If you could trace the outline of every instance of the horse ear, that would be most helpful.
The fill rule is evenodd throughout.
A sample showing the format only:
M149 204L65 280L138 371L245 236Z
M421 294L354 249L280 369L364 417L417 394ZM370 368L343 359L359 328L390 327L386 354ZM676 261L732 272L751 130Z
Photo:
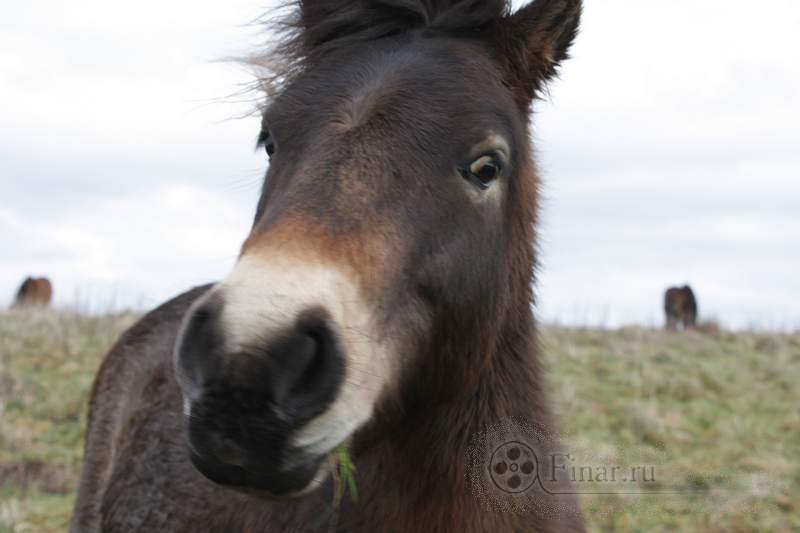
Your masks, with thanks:
M582 0L536 0L506 18L505 22L507 29L505 33L510 41L503 44L512 52L509 56L512 63L512 67L520 89L524 91L528 99L533 99L543 88L546 82L553 78L557 73L560 63L569 57L568 52L578 32L582 9Z

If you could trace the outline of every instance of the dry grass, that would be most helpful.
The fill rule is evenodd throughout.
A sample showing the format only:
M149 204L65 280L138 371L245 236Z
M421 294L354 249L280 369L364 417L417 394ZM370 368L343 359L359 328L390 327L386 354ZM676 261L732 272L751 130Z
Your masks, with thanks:
M718 321L714 319L706 319L699 322L696 326L696 330L703 334L718 338L723 334L723 330Z
M713 327L679 334L636 328L612 331L548 328L542 333L554 401L564 429L574 445L594 451L610 463L629 464L635 459L659 465L664 470L658 488L679 490L682 494L584 496L584 505L592 531L692 531L725 532L800 531L800 336L759 333L732 334ZM0 314L0 533L15 531L64 531L69 518L79 471L88 395L93 376L103 354L135 317L128 315L89 317L59 313L14 312Z
M563 429L583 446L605 454L611 464L627 464L633 458L660 467L658 491L674 491L678 494L584 496L584 505L594 531L686 531L731 532L800 531L800 340L800 336L759 333L732 334L718 329L677 333L631 328L614 331L549 329L543 335L556 403Z
M29 310L0 313L0 531L63 531L69 518L80 466L87 401L94 374L103 355L117 338L136 318L130 315L87 317L66 313Z

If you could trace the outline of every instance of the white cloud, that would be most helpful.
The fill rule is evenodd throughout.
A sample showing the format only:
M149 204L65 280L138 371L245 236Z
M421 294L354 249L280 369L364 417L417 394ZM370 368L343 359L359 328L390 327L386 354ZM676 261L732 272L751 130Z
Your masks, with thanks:
M234 103L225 98L251 79L241 68L213 60L247 50L255 31L242 26L260 14L261 6L245 1L224 4L146 1L128 5L94 0L73 4L36 0L15 6L0 19L0 102L3 120L0 141L0 294L11 296L22 278L29 274L46 274L54 279L59 304L79 303L101 308L108 305L152 305L194 284L214 280L225 274L247 232L265 160L253 150L259 120L231 120L249 110L250 102Z
M794 273L800 263L798 208L800 204L800 130L795 122L800 113L800 66L795 57L800 41L795 29L800 23L800 5L790 0L769 0L756 5L749 2L712 0L700 3L683 0L665 3L612 0L587 3L584 28L550 100L538 106L536 138L545 178L545 209L542 230L543 267L539 285L541 306L545 317L613 323L661 319L661 292L667 285L691 281L699 293L702 309L735 326L799 327L800 306L794 297L800 287Z
M666 285L688 281L697 287L702 308L731 325L800 326L797 279L800 191L800 99L800 66L795 57L800 44L800 5L794 0L724 0L653 2L606 0L587 3L582 34L549 99L536 107L535 140L544 176L540 309L546 319L613 323L659 321L661 292ZM0 295L11 296L22 276L39 273L55 277L58 301L152 305L187 286L224 276L248 230L264 164L263 156L252 151L258 119L228 120L249 110L249 105L224 99L250 80L241 68L212 60L250 50L262 38L247 24L265 11L263 2L240 0L225 3L147 0L133 4L92 0L76 3L34 0L3 10L0 21Z
M252 209L243 209L235 197L188 185L167 185L150 191L110 197L89 197L68 209L56 220L23 218L11 211L0 211L0 282L4 293L12 294L15 286L24 276L46 274L52 278L56 289L56 300L59 305L70 305L77 298L79 304L101 309L108 306L153 305L190 286L216 280L227 273L234 261L240 244L246 234Z

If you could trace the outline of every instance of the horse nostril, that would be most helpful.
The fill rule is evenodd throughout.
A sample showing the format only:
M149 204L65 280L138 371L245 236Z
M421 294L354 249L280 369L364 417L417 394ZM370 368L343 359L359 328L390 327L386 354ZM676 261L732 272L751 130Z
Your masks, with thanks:
M201 387L207 378L217 370L224 346L224 338L221 331L219 321L222 305L221 299L215 294L210 297L200 306L187 316L177 354L178 370L189 379L191 384L195 387Z
M280 367L276 373L275 387L274 391L276 402L281 403L291 396L307 392L316 372L315 368L320 366L322 357L320 344L314 336L303 333L294 333L274 349Z
M272 380L274 398L277 404L293 410L325 405L334 399L344 368L344 359L338 347L337 339L321 313L310 312L302 316L292 331L268 350L275 364Z

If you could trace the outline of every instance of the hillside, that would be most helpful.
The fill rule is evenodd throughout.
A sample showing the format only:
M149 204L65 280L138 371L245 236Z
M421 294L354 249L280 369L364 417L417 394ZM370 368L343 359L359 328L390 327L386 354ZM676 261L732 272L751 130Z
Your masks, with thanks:
M604 463L626 465L637 463L654 465L660 474L657 483L635 485L637 494L583 495L583 503L592 531L800 531L800 336L757 333L677 334L634 328L612 331L547 328L542 339L555 407L570 446L595 452ZM94 373L103 355L120 333L136 319L130 315L91 317L54 313L17 312L0 314L0 533L16 531L63 531L69 518L80 464L87 400Z

